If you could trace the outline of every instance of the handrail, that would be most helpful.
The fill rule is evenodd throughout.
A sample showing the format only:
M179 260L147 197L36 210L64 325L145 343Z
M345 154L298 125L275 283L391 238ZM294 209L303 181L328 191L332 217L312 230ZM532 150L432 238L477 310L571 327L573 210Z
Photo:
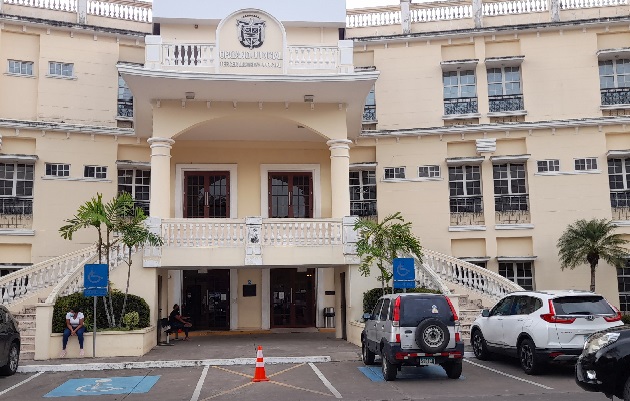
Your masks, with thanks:
M430 250L424 249L424 260L427 267L435 272L443 281L450 282L463 286L469 291L479 293L492 299L497 300L503 296L511 292L520 291L524 290L521 286L494 272L484 268L462 260Z
M434 270L428 265L423 261L419 260L415 255L411 255L417 263L415 263L416 269L416 282L420 284L423 287L432 289L439 290L442 294L447 295L451 294L451 291L446 284ZM424 249L422 253L426 252Z

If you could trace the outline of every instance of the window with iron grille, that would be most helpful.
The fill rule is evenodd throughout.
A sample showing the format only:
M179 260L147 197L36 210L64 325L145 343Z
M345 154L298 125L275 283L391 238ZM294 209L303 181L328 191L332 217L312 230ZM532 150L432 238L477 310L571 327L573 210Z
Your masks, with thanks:
M447 71L443 72L443 85L444 111L445 115L462 114L470 114L478 112L478 104L476 90L476 79L474 70L466 70L464 71Z
M0 214L7 215L32 215L34 172L34 165L30 164L16 163L0 163Z
M384 170L384 177L386 180L389 179L404 179L405 177L405 167L386 167Z
M368 95L364 106L363 119L364 122L372 122L376 121L376 112L375 91L375 87L373 86Z
M499 68L491 68L487 70L488 82L488 92L489 96L518 95L522 94L521 84L520 67L503 67Z
M53 76L70 77L74 77L74 64L70 63L54 62L50 61L49 64L49 75Z
M441 176L440 173L440 166L436 165L429 165L425 166L419 166L418 171L418 177L421 178L438 178Z
M84 178L106 179L107 177L107 167L105 166L84 166Z
M350 171L350 177L349 181L350 191L350 214L353 216L377 216L376 185L376 170L364 170L362 171Z
M454 166L449 168L450 213L481 213L483 209L482 207L481 166Z
M537 170L539 173L548 172L557 172L560 170L559 167L559 160L555 159L551 159L553 160L543 160L537 161Z
M608 160L608 169L611 205L612 208L630 208L630 158L617 158Z
M582 171L597 170L597 159L595 158L579 158L581 159L576 159L574 160L575 164L575 170L578 171Z
M131 195L135 202L135 206L143 209L146 215L149 215L150 197L150 192L151 170L134 169L118 169L118 194L127 193Z
M31 76L33 75L33 62L26 61L12 60L8 60L8 72L11 74Z
M69 177L70 166L69 164L53 163L45 163L45 175L53 177Z
M625 314L630 313L630 259L626 259L625 267L617 268L618 288L620 303L620 311Z
M494 193L495 195L495 212L512 211L525 211L529 210L528 203L528 197L526 179L526 173L525 164L521 163L508 163L493 166Z
M630 59L615 59L613 60L605 60L599 61L600 88L601 96L601 105L630 104Z
M128 86L120 74L118 77L118 88L117 111L117 116L125 118L133 118L133 97L131 92Z
M526 290L534 291L534 283L532 262L499 262L499 274L504 277L514 282L522 287Z

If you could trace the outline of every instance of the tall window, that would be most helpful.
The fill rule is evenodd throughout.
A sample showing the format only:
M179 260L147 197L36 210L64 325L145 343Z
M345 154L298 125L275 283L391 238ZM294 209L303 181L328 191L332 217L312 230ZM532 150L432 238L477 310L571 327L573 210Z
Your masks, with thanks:
M502 67L500 68L491 68L487 70L489 101L489 112L502 112L523 110L524 108L522 93L520 67Z
M604 105L630 104L630 59L616 59L614 60L605 60L599 61L600 88L601 96L601 104Z
M33 62L22 61L16 60L8 60L8 72L11 74L22 75L33 76Z
M66 78L74 77L74 68L73 70L74 65L71 63L49 62L49 75L53 76L68 77Z
M504 277L514 282L522 287L526 290L534 290L534 283L532 262L499 262L499 274Z
M528 196L527 192L525 164L519 164L507 163L509 164L493 165L493 171L495 202L495 212L514 211L525 211L529 210L528 205Z
M363 115L363 122L376 122L376 112L375 91L375 87L373 86L368 95L365 103Z
M443 78L444 112L446 115L459 114L469 114L478 112L478 105L476 91L476 78L473 70L466 70L464 71L453 71L443 72Z
M613 220L630 220L630 158L620 159L608 159L608 167L610 194L611 206L613 210Z
M150 188L151 174L150 170L132 169L120 169L118 172L118 193L120 194L124 192L129 193L135 201L135 206L144 209L145 214L149 215L150 195Z
M350 188L350 214L353 216L377 216L376 199L376 170L364 170L362 171L350 171L350 178L349 182Z
M482 213L481 172L480 166L455 166L449 168L450 211L452 213Z
M630 313L630 259L626 259L625 266L621 268L617 268L618 282L618 288L620 300L620 309L622 313Z
M119 74L118 79L118 89L117 112L117 116L124 118L133 118L133 97L131 92L129 88L123 78Z
M32 203L34 175L34 165L30 164L10 163L0 163L0 214L11 215L32 215Z

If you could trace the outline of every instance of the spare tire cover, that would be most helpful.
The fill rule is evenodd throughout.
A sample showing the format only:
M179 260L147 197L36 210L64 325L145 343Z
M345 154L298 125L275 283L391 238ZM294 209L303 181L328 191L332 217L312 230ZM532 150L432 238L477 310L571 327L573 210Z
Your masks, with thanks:
M440 319L434 318L430 318L424 320L417 326L415 336L416 343L420 349L427 353L438 353L443 351L448 345L450 338L450 333L447 326Z

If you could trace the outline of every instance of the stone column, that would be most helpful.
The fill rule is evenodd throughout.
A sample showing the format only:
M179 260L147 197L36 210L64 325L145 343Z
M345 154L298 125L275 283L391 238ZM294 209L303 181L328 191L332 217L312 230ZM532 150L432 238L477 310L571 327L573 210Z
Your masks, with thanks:
M87 24L87 0L78 0L77 5L77 22L80 24Z
M331 181L332 203L332 218L342 218L350 215L349 175L349 146L352 141L345 139L338 140L329 140L327 143L331 153Z
M149 138L148 142L151 148L151 186L150 193L151 197L150 208L150 217L170 218L171 200L171 170L170 161L171 157L170 153L175 140L164 138Z
M483 27L483 1L481 0L473 0L472 5L472 11L474 22L475 28L479 28Z
M401 17L402 33L405 34L409 34L411 31L411 23L410 4L410 0L400 0L401 13Z
M559 22L560 20L560 0L549 0L548 8L549 8L550 17L550 21L553 22Z

